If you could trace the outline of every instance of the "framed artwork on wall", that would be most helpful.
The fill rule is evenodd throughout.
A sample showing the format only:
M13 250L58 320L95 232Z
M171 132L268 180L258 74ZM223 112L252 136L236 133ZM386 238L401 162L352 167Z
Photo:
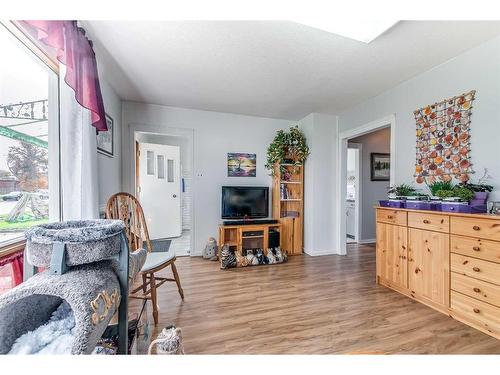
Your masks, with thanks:
M371 153L371 181L390 181L390 153Z
M227 153L227 165L228 177L256 177L256 154L244 153Z
M106 114L106 123L109 130L104 132L99 132L97 136L97 149L99 153L112 157L114 156L114 121L110 116Z

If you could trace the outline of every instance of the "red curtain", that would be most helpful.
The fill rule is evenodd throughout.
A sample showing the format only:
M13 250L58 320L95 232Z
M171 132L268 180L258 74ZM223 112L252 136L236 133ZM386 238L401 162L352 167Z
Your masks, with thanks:
M75 98L79 104L91 111L92 125L99 131L107 131L104 106L99 83L98 73L96 60L91 41L86 37L84 29L77 26L77 21L28 20L19 22L28 33L47 46L55 49L57 60L66 66L65 82L75 91Z
M0 259L0 267L2 267L10 265L11 269L11 273L12 287L16 286L23 282L23 251L16 253L12 254L4 258Z

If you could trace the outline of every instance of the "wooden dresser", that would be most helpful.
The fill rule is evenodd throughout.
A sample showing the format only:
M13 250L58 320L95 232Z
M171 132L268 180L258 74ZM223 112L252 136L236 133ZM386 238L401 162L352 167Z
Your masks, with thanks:
M486 214L461 214L376 207L377 232L376 267L377 282L425 304L481 331L500 339L500 217Z

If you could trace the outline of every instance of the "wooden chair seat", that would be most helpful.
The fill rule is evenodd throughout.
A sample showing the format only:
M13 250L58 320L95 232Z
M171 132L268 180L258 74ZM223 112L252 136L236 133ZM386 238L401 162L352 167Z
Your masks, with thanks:
M145 263L141 269L142 281L142 285L132 290L130 294L130 298L150 299L153 306L153 317L156 325L158 321L157 288L167 282L176 282L178 291L182 299L184 299L184 295L180 280L175 264L176 258L174 252L152 252L152 245L146 223L143 210L137 199L129 193L121 192L110 197L107 203L106 212L106 217L110 219L117 219L122 220L125 224L125 232L132 252L146 245L148 253ZM170 266L174 278L159 277L154 274Z
M148 253L146 260L140 272L150 272L158 268L158 267L162 268L167 263L175 259L175 254L169 251L169 252Z

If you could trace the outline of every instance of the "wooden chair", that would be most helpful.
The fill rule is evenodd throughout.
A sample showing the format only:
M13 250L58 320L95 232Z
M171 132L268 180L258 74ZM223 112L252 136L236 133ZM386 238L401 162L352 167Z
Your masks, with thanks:
M169 252L152 252L152 245L149 235L142 207L136 198L131 194L124 192L120 192L110 197L107 203L106 212L106 217L110 219L117 219L122 220L125 224L125 232L128 239L130 251L134 251L142 247L145 242L147 248L148 254L144 265L140 272L142 276L142 285L130 291L130 298L150 299L153 307L153 315L155 326L158 322L157 288L167 281L175 281L181 298L184 299L184 295L175 263L176 258L174 253ZM171 265L174 278L168 278L155 276L154 274ZM136 295L141 292L142 295Z

